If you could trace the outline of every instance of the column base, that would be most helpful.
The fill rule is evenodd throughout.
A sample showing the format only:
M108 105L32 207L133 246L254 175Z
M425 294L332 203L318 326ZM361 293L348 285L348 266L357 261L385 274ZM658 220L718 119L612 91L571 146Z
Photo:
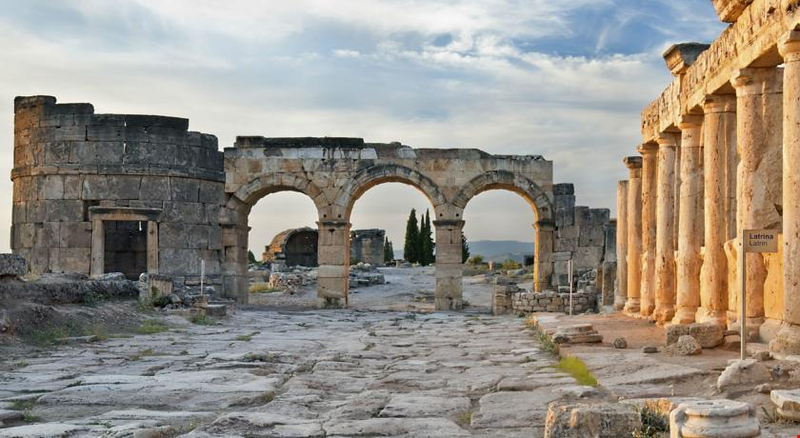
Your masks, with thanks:
M775 339L769 343L769 350L780 355L800 355L800 326L784 322Z
M677 309L677 310L673 319L672 320L672 324L684 325L694 323L697 311L697 307L681 307Z
M646 302L648 303L642 303L640 306L640 314L643 318L647 318L654 314L655 309L655 305L650 302Z
M618 297L618 299L615 299L615 301L613 305L614 310L617 311L622 311L625 307L625 299L622 297Z
M726 326L727 316L725 311L700 307L697 311L695 316L696 322L701 323L705 323Z
M317 298L317 307L321 309L340 309L345 308L344 302L343 298Z
M746 320L747 340L750 342L756 341L760 339L760 328L765 322L765 317L748 317ZM739 331L741 326L738 319L738 313L729 311L727 313L727 328L730 330L735 330Z
M670 322L673 318L675 314L674 306L670 305L661 305L654 310L654 315L653 315L657 325L662 326Z
M638 297L634 298L633 297L629 297L626 302L624 308L624 312L633 316L640 314L640 300Z

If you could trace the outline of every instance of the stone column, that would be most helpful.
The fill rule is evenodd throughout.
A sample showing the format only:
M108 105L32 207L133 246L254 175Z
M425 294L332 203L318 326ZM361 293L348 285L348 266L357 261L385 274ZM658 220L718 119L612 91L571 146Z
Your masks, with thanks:
M696 315L697 322L725 324L727 304L727 286L728 269L724 246L728 238L728 213L725 209L729 202L727 198L729 150L735 148L736 104L735 97L730 95L716 95L707 97L704 103L703 145L704 191L704 237L705 248L700 280L700 307Z
M656 218L657 224L655 265L656 277L656 305L654 315L656 322L661 325L672 320L675 312L675 265L674 254L675 250L673 237L675 226L675 214L674 210L675 198L675 167L677 144L677 134L669 133L662 133L658 139L658 172Z
M696 313L700 303L700 292L699 288L701 259L700 254L703 236L703 219L701 214L703 199L702 151L701 134L703 117L698 115L683 116L679 127L681 131L681 176L677 266L676 289L676 310L673 324L685 324L694 322Z
M322 308L333 308L346 307L347 303L349 283L350 243L350 223L345 221L321 221L317 223L319 232L318 243L318 274L317 278L318 288L318 305Z
M539 221L534 224L536 238L534 260L535 264L534 281L534 291L541 292L547 289L553 272L552 251L553 253L555 225L551 222L545 221Z
M628 207L628 190L629 182L626 180L617 182L617 237L616 241L617 249L617 282L615 291L614 308L619 311L624 308L627 297L627 269L628 225L627 213Z
M464 221L460 220L437 220L433 222L436 234L436 264L435 268L436 274L435 306L436 310L460 310L462 306L462 279L463 267L461 238Z
M628 220L627 277L627 298L624 308L624 312L632 314L640 314L640 295L642 267L641 263L642 245L642 205L641 186L642 158L637 156L625 157L624 162L630 172L629 177L627 215Z
M92 222L91 249L91 260L90 273L91 277L97 277L103 274L104 272L104 225L103 221L99 219L94 219Z
M158 223L155 221L147 221L147 272L150 274L157 274L159 270L159 256Z
M731 81L736 90L737 98L737 145L740 156L737 175L737 237L745 229L769 229L780 228L782 221L780 207L782 203L782 165L783 143L782 129L783 97L783 69L774 68L750 68L737 71ZM764 320L764 283L767 277L767 272L762 255L757 253L749 253L746 260L747 308L748 328L756 332ZM728 324L738 321L739 282L729 287L728 314ZM740 252L737 244L736 253Z
M640 297L640 314L645 317L651 316L655 307L655 277L656 229L656 197L658 148L656 144L648 143L640 146L637 150L643 155L642 180L642 267Z
M783 315L784 324L776 337L770 344L770 349L777 352L796 355L800 353L800 203L798 199L800 195L800 31L793 30L780 40L779 48L785 63L783 83L783 173L782 184L784 204L783 215L783 278L784 282Z

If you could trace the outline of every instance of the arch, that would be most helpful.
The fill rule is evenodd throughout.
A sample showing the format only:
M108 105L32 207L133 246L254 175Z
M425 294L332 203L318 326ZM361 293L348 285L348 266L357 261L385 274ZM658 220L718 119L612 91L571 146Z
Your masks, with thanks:
M228 203L229 208L235 209L238 204L244 204L249 209L260 199L270 194L282 191L292 191L302 193L308 196L314 203L317 209L318 215L328 208L328 204L322 191L318 186L308 179L285 173L269 173L253 179L249 182L240 186L232 195Z
M499 189L512 191L522 196L531 206L534 211L538 223L552 223L554 219L553 203L547 193L535 183L527 178L509 171L493 171L483 173L464 184L453 199L453 204L462 211L473 197L485 191Z
M334 203L345 208L345 220L349 221L353 206L362 195L371 188L381 184L395 182L409 185L420 191L433 204L434 216L438 208L447 203L446 198L436 183L416 170L401 165L384 165L365 168L354 175L340 191Z

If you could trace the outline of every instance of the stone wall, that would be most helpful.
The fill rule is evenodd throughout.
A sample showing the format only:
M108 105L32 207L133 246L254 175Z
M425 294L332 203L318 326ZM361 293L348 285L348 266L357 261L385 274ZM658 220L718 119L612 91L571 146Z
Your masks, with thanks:
M570 294L550 291L544 292L532 292L523 290L515 283L502 280L498 280L495 285L493 296L493 314L498 315L507 313L522 314L527 314L538 312L570 313ZM598 294L591 292L575 292L572 297L572 314L584 313L588 311L597 311L598 305Z
M217 138L211 135L188 131L188 119L141 115L95 114L92 104L58 104L53 96L18 97L15 101L15 128L11 246L13 251L28 260L29 270L35 273L70 271L90 274L92 261L92 207L116 207L122 213L144 209L156 210L159 216L155 270L174 277L177 288L199 284L200 258L205 260L209 284L220 284L220 251L222 247L218 215L224 200L223 156L217 149Z
M351 263L357 263L359 262L368 263L374 266L380 266L384 265L384 248L385 230L377 229L351 230L350 246L351 254Z

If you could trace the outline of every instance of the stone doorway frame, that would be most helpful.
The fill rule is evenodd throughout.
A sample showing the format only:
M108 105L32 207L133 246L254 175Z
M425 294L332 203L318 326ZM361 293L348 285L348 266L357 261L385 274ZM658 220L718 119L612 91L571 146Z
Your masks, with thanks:
M92 223L91 254L91 266L90 275L93 279L105 274L105 232L104 221L147 222L147 274L157 274L159 269L159 250L158 225L161 221L162 209L152 208L112 207L95 206L89 208L89 219Z

